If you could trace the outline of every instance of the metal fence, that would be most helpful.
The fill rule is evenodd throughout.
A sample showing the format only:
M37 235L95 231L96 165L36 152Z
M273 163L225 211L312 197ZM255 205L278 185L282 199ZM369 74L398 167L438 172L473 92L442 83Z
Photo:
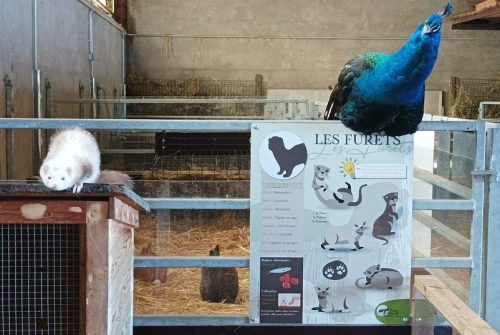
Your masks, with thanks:
M413 210L439 210L472 211L472 219L470 245L470 257L413 257L411 267L422 268L465 268L471 270L469 304L478 314L497 316L499 308L494 296L485 289L498 290L493 281L487 287L486 277L497 279L500 260L488 256L488 262L499 262L486 269L485 263L487 251L500 258L483 243L486 239L485 228L485 192L486 180L492 173L491 169L486 170L486 154L487 150L486 125L483 121L425 121L419 127L419 131L462 131L475 133L475 151L471 198L456 200L430 199L413 199ZM6 119L0 119L0 129L61 129L71 126L80 126L91 130L110 131L196 132L250 132L251 125L259 120L120 120L102 119L98 120L66 119ZM176 257L143 256L135 258L134 268L213 267L249 267L249 257ZM250 200L246 198L145 198L151 209L205 209L250 210ZM244 325L248 323L248 316L204 316L134 315L134 326L214 325ZM490 182L491 191L489 203L496 204L498 200L497 180L493 177ZM428 182L447 187L450 191L462 189L432 176L427 176ZM490 205L490 231L494 221L498 219L498 208ZM495 151L500 144L500 139L495 135L492 147ZM286 123L295 121L281 121L286 128ZM496 308L492 310L486 302ZM492 159L494 165L499 163Z
M261 119L272 120L313 120L319 117L319 106L308 100L291 100L256 98L164 98L155 98L79 99L52 100L50 105L54 108L53 117L57 117L59 110L64 110L67 105L80 105L82 110L96 110L95 118L108 118L109 112L118 110L127 111L119 118L139 120L192 120L257 120ZM100 138L101 152L107 162L106 168L124 170L134 175L141 175L146 171L166 171L195 170L210 171L219 173L222 168L233 174L238 174L243 170L249 170L249 153L243 148L235 150L231 137L217 141L217 145L212 145L212 150L201 155L197 152L190 150L185 146L180 150L168 150L168 155L159 150L158 141L163 137L168 136L162 129L158 129L153 132L145 130L141 131L130 131L125 129L118 133L114 133L104 138ZM171 144L171 135L167 142ZM88 108L93 104L95 108ZM205 132L212 132L208 128ZM229 128L226 133L232 132ZM210 134L206 134L207 140Z

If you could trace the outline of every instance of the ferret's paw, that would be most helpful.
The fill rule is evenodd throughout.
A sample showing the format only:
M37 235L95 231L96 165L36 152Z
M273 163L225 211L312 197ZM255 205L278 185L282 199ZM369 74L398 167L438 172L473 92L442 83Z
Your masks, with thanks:
M72 189L75 194L80 192L83 187L83 183L78 183L74 185Z

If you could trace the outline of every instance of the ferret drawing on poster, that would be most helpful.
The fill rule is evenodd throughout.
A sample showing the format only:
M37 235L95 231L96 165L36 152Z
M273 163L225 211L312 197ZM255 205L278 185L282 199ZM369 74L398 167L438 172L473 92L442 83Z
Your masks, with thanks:
M379 263L370 267L362 273L367 277L357 279L355 282L356 287L363 289L369 288L384 289L391 289L395 287L401 286L403 283L403 278L402 274L398 271L394 269L390 268L381 268ZM360 284L361 280L365 280L365 284Z
M322 203L331 208L338 209L343 209L360 205L362 201L362 189L368 185L366 184L361 185L358 191L358 198L355 202L351 185L345 181L346 187L339 188L335 191L326 191L330 188L326 182L330 171L330 169L323 165L314 165L314 175L312 183L312 187L314 190L317 197Z
M364 233L367 229L366 222L363 222L363 224L354 224L354 228L345 227L341 227L334 233L329 235L329 240L327 240L325 236L323 243L320 245L322 249L334 251L338 247L345 248L351 246L350 249L354 251L361 249L363 249L359 242Z
M377 239L384 241L383 245L388 244L389 240L382 236L389 236L395 234L392 230L394 220L397 220L399 216L395 211L395 207L398 200L398 192L392 192L382 196L386 204L384 211L374 222L372 232L372 236Z
M318 300L318 306L311 309L320 312L343 313L355 312L354 311L360 312L363 308L363 303L359 297L355 294L350 292L339 295L334 295L332 291L330 291L330 287L324 287L316 286L315 288Z
M285 178L290 177L295 167L304 164L305 166L307 159L307 152L306 147L304 143L300 143L296 145L289 149L285 148L284 139L278 136L274 136L268 139L268 148L272 153L275 159L279 166L279 170L276 175L281 175Z
M101 174L100 167L100 152L97 142L91 133L79 127L73 127L57 132L51 137L48 152L41 166L39 171L42 181L48 188L58 191L65 190L71 188L74 193L80 193L84 183L97 183L122 184L131 187L132 181L129 176L123 173L116 171L105 170L102 174L102 179L99 178Z
M326 182L330 170L328 167L321 165L315 165L314 168L314 175L312 183L312 186L314 190L318 190L324 192L328 189L328 185Z

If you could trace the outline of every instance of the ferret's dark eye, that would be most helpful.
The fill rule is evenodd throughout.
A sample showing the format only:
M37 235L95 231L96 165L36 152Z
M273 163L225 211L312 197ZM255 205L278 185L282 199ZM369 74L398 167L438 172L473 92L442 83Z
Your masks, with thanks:
M64 181L65 179L65 177L63 177L60 179Z
M50 180L51 178L49 175L48 179Z

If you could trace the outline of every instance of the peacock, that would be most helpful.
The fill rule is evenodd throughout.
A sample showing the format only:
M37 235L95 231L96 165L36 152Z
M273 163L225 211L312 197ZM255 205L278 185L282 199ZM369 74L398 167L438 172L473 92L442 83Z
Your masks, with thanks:
M392 54L374 53L367 53L356 56L347 63L341 72L336 85L332 92L324 114L324 120L331 120L340 119L345 126L355 131L365 134L380 133L390 136L399 136L416 132L417 128L423 117L425 81L431 73L437 57L441 38L441 26L444 18L449 16L454 8L449 1L442 10L427 17L424 23L419 26L400 50Z

